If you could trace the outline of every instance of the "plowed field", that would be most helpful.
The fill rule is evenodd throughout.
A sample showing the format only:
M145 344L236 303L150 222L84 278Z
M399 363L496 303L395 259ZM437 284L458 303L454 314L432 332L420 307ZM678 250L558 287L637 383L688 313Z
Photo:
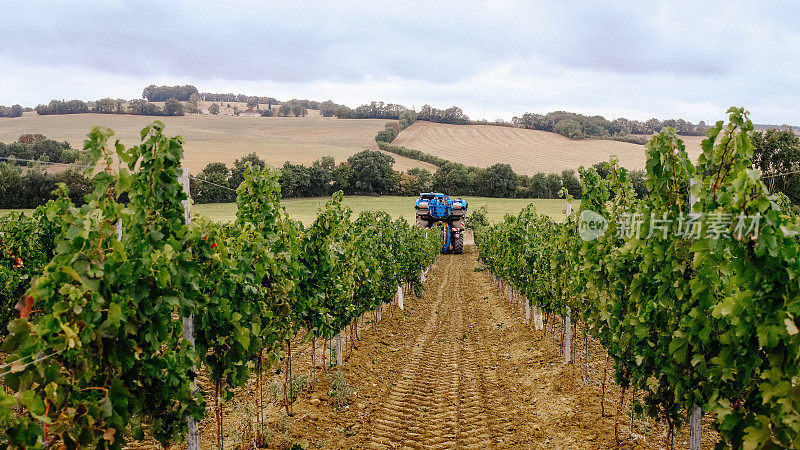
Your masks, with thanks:
M602 161L607 161L611 155L617 155L622 165L630 169L644 169L646 159L643 146L619 141L594 139L572 140L556 133L534 130L484 125L452 125L418 121L406 130L402 131L392 144L418 150L449 160L479 167L487 167L499 162L510 164L516 173L531 175L537 172L558 173L566 169L576 169L581 165L587 166ZM694 160L699 156L702 137L688 136L683 137L690 157Z

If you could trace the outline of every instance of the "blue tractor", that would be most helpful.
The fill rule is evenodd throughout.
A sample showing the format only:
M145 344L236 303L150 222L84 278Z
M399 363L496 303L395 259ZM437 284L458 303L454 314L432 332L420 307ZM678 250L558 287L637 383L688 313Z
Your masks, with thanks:
M461 199L451 199L448 195L441 193L422 193L415 203L416 215L416 222L418 227L430 228L441 223L443 230L443 244L442 253L451 252L455 254L463 254L463 236L465 229L467 202Z

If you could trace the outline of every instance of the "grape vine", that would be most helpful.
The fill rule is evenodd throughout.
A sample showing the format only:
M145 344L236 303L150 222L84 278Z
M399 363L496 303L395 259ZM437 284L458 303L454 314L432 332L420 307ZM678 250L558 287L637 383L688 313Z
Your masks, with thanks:
M798 332L800 305L800 267L797 223L783 208L779 197L771 195L750 162L752 124L742 108L730 108L728 123L719 122L709 131L696 167L690 161L681 140L670 127L653 137L646 147L648 199L635 200L627 171L613 158L605 167L609 174L602 179L593 168L580 170L583 193L580 211L561 225L527 207L516 217L508 216L502 223L475 231L480 258L489 269L546 312L564 316L566 307L579 312L594 338L603 345L613 360L616 380L623 389L632 387L643 394L646 414L666 420L670 428L684 426L694 405L711 412L724 443L736 448L797 447L800 443L800 338ZM593 236L588 223L607 225ZM690 205L689 189L698 202ZM709 219L698 223L697 214Z
M3 291L4 299L24 293L20 310L9 324L2 348L8 355L0 389L0 445L39 448L57 443L68 448L118 448L148 435L167 446L186 437L188 416L201 420L206 413L206 398L214 398L217 405L231 398L232 389L250 382L253 368L276 364L289 357L291 340L298 335L331 337L365 312L391 300L400 282L414 282L437 254L439 238L381 213L363 213L354 223L338 192L307 229L288 218L281 206L277 171L250 167L237 193L237 219L229 226L198 220L186 223L183 202L187 197L180 182L183 139L164 135L162 122L155 122L141 131L141 144L128 148L117 142L111 144L112 130L94 127L84 144L95 165L87 170L95 189L81 208L73 206L62 187L58 199L39 209L33 219L19 218L8 229L0 227L0 240L7 249L0 266L9 294ZM194 384L200 370L214 383L214 393L197 391ZM183 335L183 317L194 316L194 346Z

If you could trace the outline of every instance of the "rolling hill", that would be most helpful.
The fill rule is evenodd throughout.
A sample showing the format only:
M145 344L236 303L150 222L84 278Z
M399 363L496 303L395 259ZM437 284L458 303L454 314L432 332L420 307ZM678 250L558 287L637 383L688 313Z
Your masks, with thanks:
M581 165L587 166L600 161L607 161L610 155L617 155L622 165L630 169L643 169L645 164L644 146L640 145L610 140L589 139L585 140L572 140L558 134L549 132L489 125L452 125L418 121L402 132L391 144L417 150L449 160L479 167L488 167L498 162L509 163L515 172L530 175L537 172L558 173L565 169L576 169ZM701 136L688 136L683 138L690 156L694 161L700 155Z
M56 140L69 142L74 148L82 148L84 138L94 124L102 125L113 129L120 140L127 145L138 143L141 128L155 120L162 120L166 125L166 132L170 135L181 135L185 141L185 155L184 164L194 173L198 173L208 162L220 161L230 165L241 156L255 152L272 166L281 166L286 160L295 163L309 164L323 156L333 156L337 162L345 161L349 156L363 149L378 149L374 138L377 132L383 129L387 120L375 119L346 119L324 118L317 114L311 114L307 117L251 117L199 115L195 114L177 117L161 117L103 114L83 114L38 116L34 113L26 113L22 118L0 119L0 142L14 142L22 134L39 133ZM394 168L398 171L420 166L435 171L435 166L395 155L391 155L395 160Z

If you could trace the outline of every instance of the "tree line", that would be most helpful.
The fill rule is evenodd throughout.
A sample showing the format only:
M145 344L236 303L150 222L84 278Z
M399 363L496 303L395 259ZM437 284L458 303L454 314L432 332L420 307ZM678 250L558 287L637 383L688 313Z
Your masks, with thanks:
M514 116L511 122L478 120L472 120L457 105L444 109L435 108L427 104L417 111L398 104L375 101L353 108L328 100L323 102L305 99L278 100L273 97L226 93L199 93L195 86L160 86L150 85L144 89L142 97L149 102L165 102L173 99L179 102L191 102L194 106L190 112L196 112L197 101L226 102L240 102L256 105L267 104L268 108L262 112L262 116L273 116L272 105L288 105L277 113L282 116L307 114L307 110L319 110L322 117L334 117L342 119L378 119L401 120L401 116L437 123L465 125L496 125L555 132L571 139L597 138L619 140L643 145L648 140L643 136L659 132L666 127L673 127L680 135L703 136L708 127L703 120L697 124L681 119L660 120L653 118L643 121L620 118L609 120L601 116L591 116L563 111L557 111L541 114L527 112L519 116ZM183 115L174 112L175 104L172 110L162 109L156 106L140 103L124 108L124 100L101 99L101 107L91 109L81 100L62 101L54 100L48 105L39 105L35 110L40 114L66 114L92 112L152 115ZM4 108L0 106L0 117L9 117L3 115ZM132 104L138 100L126 102Z
M337 191L350 195L396 195L415 196L422 192L445 192L452 195L466 195L505 198L558 198L561 187L566 187L580 196L580 186L574 170L566 170L559 174L538 174L531 176L516 174L508 164L499 163L484 169L446 161L434 172L421 168L412 168L405 172L393 170L394 158L380 151L364 150L339 163L329 156L321 158L310 165L305 165L286 162L279 170L279 182L284 197L309 197L328 196ZM219 203L232 202L235 198L235 192L242 180L242 174L246 166L265 167L267 162L252 153L235 161L232 168L221 162L211 162L192 180L193 199L199 203ZM639 187L645 196L646 190L642 181Z
M24 108L18 104L8 107L0 105L0 117L10 118L23 116Z
M703 120L696 125L681 119L670 119L662 121L653 118L644 122L622 118L618 118L610 121L601 116L588 116L580 114L562 111L556 111L545 114L525 113L518 117L513 117L511 125L521 128L554 132L572 139L599 138L610 138L631 135L650 135L658 132L667 127L671 127L682 135L702 136L708 128Z
M71 100L67 101L57 100L51 100L48 105L39 104L35 109L37 115L53 115L91 113L108 114L120 114L162 116L181 116L185 115L184 103L174 98L170 98L166 100L163 108L146 100L138 99L131 100L105 98L92 102L85 102L81 100Z
M150 85L143 90L142 97L151 102L162 102L172 98L182 101L189 101L191 94L198 94L198 89L194 86L190 85L178 86L160 86Z
M40 134L24 134L17 141L9 144L0 143L0 209L34 208L47 202L59 183L65 183L70 190L70 197L76 204L82 204L84 195L89 192L91 187L88 179L74 166L55 166L46 163L80 164L88 159L84 152L72 148L68 142L60 142L49 139ZM54 166L58 171L52 171Z

